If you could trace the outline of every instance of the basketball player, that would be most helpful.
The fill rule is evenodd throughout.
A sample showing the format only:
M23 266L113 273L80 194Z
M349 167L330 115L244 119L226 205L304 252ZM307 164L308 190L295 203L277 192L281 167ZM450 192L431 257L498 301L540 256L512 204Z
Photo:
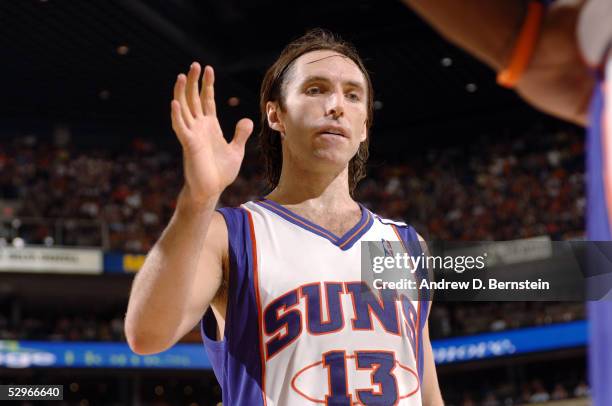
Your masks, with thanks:
M371 80L357 53L349 45L318 29L288 45L263 80L260 103L262 116L261 146L265 154L267 176L274 190L264 198L233 208L215 209L220 195L238 174L253 123L247 119L239 120L231 143L225 141L216 116L213 69L205 66L200 95L197 82L202 68L194 62L187 75L178 75L172 106L172 126L183 148L185 180L173 217L134 280L125 325L129 346L139 354L157 353L171 347L200 320L205 346L222 389L224 405L239 405L442 405L427 325L429 302L364 288L360 273L360 241L416 243L420 240L412 227L380 218L352 199L352 190L364 174L373 101Z
M587 238L592 241L612 241L612 133L609 128L612 118L612 87L609 82L612 71L612 0L553 0L539 1L511 0L403 0L450 41L462 47L497 71L499 84L514 88L530 104L553 115L588 127L587 143ZM610 349L612 333L612 289L612 274L609 270L587 279L589 286L608 287L607 299L588 302L590 326L589 343L589 370L594 406L607 406L612 404L612 353ZM610 251L609 245L602 250Z

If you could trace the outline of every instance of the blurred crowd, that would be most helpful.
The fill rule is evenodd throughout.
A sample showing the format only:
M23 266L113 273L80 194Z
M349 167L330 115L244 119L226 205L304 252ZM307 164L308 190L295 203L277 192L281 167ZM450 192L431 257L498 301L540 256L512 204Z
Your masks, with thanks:
M359 184L355 197L373 211L383 216L412 223L425 238L451 240L506 240L547 234L558 240L581 235L584 229L584 136L570 129L552 130L537 126L522 135L499 139L494 136L483 136L480 141L459 147L432 148L425 153L406 154L403 162L372 161L368 168L368 177ZM107 249L136 253L146 253L157 239L173 212L182 183L180 150L135 137L120 147L78 147L68 139L61 141L30 136L9 138L0 144L0 242L9 243L16 239L23 244L102 246ZM232 206L263 196L266 187L256 152L251 152L245 160L240 175L222 196L220 206Z
M369 172L370 176L360 184L358 197L376 212L393 219L404 219L415 226L418 231L432 239L485 241L517 239L540 235L549 235L554 239L572 238L584 231L584 213L585 200L583 136L570 130L548 130L536 125L532 130L515 137L484 136L477 142L458 147L446 146L442 149L431 149L423 156L416 154L400 164L382 166Z
M176 155L136 138L127 146L118 150L111 148L100 148L90 149L77 146L69 142L60 143L40 140L33 135L14 139L12 143L4 142L0 147L0 189L2 198L16 202L4 208L3 217L12 221L4 221L4 238L19 237L27 244L102 246L106 248L130 252L147 252L172 214L176 197L181 186L180 163Z
M563 354L556 356L549 356L545 362L535 357L529 359L524 357L523 362L516 361L485 364L472 368L465 364L459 365L452 371L445 372L444 368L438 368L438 375L443 392L446 406L508 406L551 403L557 406L585 406L590 404L590 390L586 382L586 360L584 356Z
M436 302L429 319L430 337L434 339L537 326L581 320L586 318L584 303L527 302ZM100 341L125 341L123 326L123 311L118 311L111 314L98 314L88 313L69 315L59 313L44 315L41 310L19 317L9 316L14 313L9 307L0 312L0 340ZM180 341L197 343L201 342L199 324Z
M586 319L586 310L583 302L555 302L517 301L510 302L436 302L431 311L429 322L430 334L433 339L453 336L474 334L545 325Z
M584 379L574 382L569 379L563 382L555 382L548 385L544 384L541 379L535 378L529 383L523 384L519 392L514 385L509 382L501 383L491 390L484 389L478 393L466 391L460 396L461 399L455 402L445 399L448 406L509 406L535 404L543 404L553 401L560 401L569 399L584 398L590 396L590 390Z
M123 316L119 314L115 315L67 315L47 316L28 316L20 318L8 317L4 312L0 312L0 340L33 340L56 341L125 341L123 322Z

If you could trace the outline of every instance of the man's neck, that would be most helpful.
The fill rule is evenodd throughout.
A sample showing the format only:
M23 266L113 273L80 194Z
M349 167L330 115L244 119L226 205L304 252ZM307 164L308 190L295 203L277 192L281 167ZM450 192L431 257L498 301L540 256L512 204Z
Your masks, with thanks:
M325 173L296 169L290 169L284 166L277 187L266 197L281 204L313 213L328 212L339 212L356 208L357 204L349 194L348 167L337 173Z

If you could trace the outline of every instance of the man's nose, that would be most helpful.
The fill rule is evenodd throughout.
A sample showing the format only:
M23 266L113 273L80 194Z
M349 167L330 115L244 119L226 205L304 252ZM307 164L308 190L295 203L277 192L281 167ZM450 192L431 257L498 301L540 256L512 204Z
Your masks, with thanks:
M343 116L344 112L344 95L340 92L336 91L330 93L327 99L326 114L331 116L335 119L339 118L339 117Z

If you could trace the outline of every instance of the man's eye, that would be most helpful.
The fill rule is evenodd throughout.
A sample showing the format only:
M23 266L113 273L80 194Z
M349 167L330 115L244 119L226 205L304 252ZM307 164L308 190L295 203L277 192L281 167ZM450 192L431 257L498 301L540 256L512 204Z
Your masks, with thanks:
M321 93L321 91L319 87L310 87L306 90L306 94L310 95L317 94Z

